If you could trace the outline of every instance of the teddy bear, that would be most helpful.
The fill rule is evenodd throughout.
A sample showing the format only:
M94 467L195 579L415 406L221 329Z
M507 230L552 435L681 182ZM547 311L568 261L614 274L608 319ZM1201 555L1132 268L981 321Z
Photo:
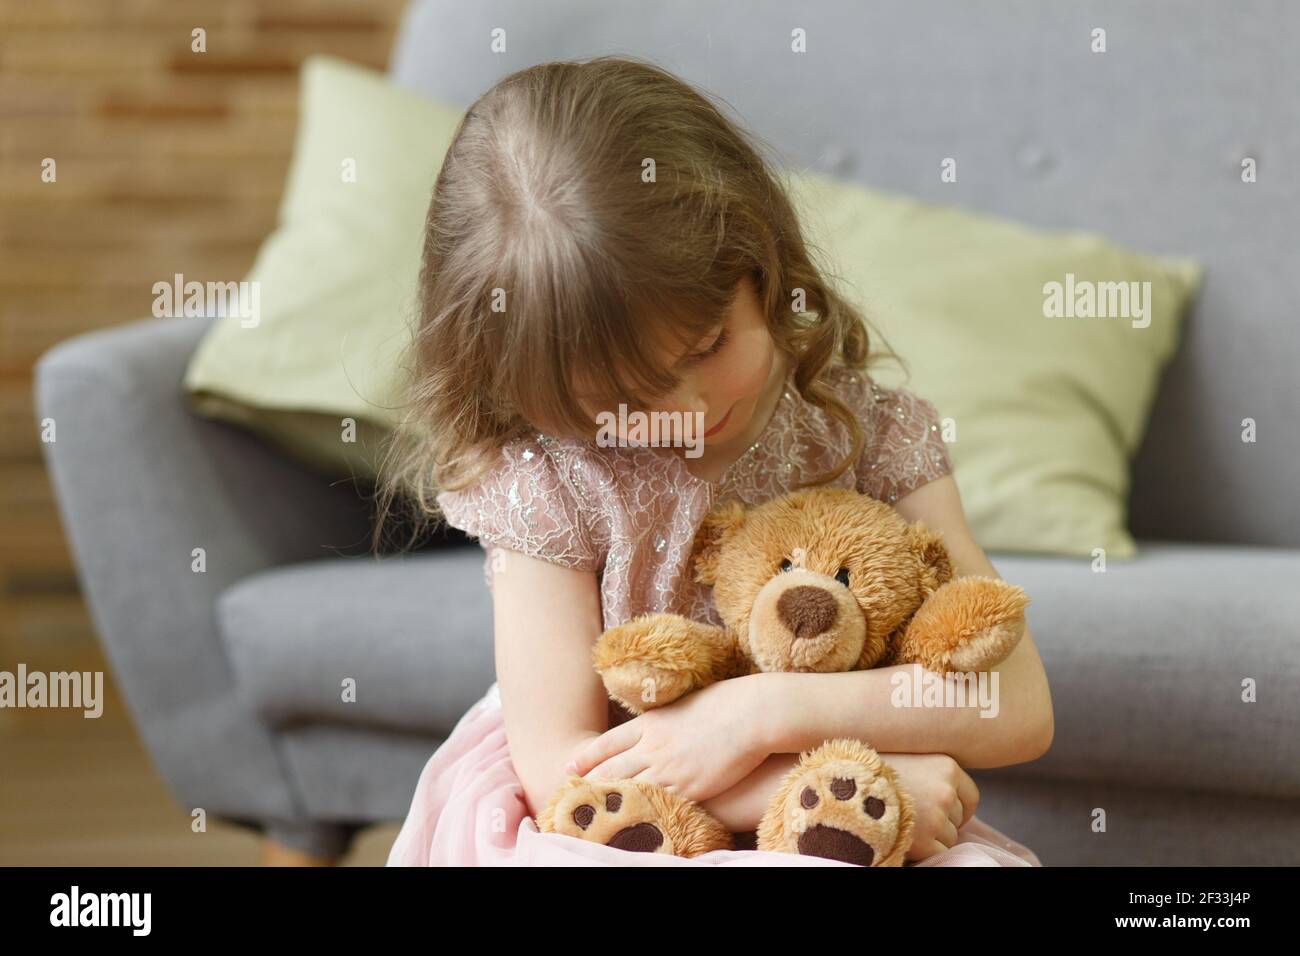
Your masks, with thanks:
M720 627L665 613L646 614L604 631L593 648L593 661L609 695L634 715L665 705L714 682L758 672L832 672L914 663L936 673L988 670L1007 657L1023 635L1028 599L1022 589L993 576L955 576L941 533L904 519L892 506L850 489L821 487L796 490L751 509L733 498L710 510L694 538L691 561L696 582L711 587ZM915 806L891 767L865 741L840 738L804 752L783 779L756 831L757 849L825 857L864 866L902 866L911 842ZM732 833L700 805L650 781L589 779L571 774L537 818L538 828L628 850L688 856L734 847Z

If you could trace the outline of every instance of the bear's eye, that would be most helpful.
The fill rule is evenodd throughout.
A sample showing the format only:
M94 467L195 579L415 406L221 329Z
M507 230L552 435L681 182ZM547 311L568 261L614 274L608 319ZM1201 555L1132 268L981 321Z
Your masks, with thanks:
M849 584L849 569L842 567L836 573L835 578L838 582L847 587Z
M793 566L791 561L787 558L782 561L779 566L779 571L784 572L791 570Z

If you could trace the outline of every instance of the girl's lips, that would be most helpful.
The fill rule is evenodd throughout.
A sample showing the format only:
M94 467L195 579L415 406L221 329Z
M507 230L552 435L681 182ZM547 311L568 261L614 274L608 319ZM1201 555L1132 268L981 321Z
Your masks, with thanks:
M704 437L709 437L720 431L725 425L726 425L734 409L734 405L721 420L711 428L704 433Z

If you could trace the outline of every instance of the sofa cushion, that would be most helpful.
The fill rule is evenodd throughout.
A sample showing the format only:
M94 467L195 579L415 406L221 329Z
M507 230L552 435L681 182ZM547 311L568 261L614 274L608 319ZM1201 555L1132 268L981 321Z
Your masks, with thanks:
M420 260L425 215L433 181L463 111L391 86L381 74L330 57L312 56L303 63L299 127L276 229L265 241L246 280L259 290L259 314L254 318L231 312L216 320L194 354L185 376L188 398L198 413L251 428L333 477L373 481L385 436L396 418L403 380L400 369Z
M484 585L484 553L477 545L445 547L376 561L373 557L338 558L286 566L248 577L227 589L217 600L218 623L242 696L271 724L312 721L376 726L445 735L494 680L491 598ZM355 702L344 701L343 681L355 680Z
M1044 758L1008 772L1137 785L1144 783L1285 797L1300 797L1300 655L1296 652L1300 636L1300 550L1176 544L1143 541L1137 560L1109 563L1104 572L1093 572L1091 561L992 554L991 559L1004 578L1025 588L1031 599L1027 620L1050 680L1056 737ZM1256 703L1243 702L1243 681L1256 683Z
M985 549L1086 557L1099 546L1113 558L1132 557L1136 545L1125 524L1130 464L1139 446L1160 373L1178 343L1184 311L1199 283L1199 267L1189 260L1147 255L1122 247L1094 233L1047 231L949 205L933 204L809 173L790 178L791 192L814 247L829 250L841 293L859 306L889 346L906 360L907 372L891 364L872 371L881 386L910 388L936 406L971 529Z

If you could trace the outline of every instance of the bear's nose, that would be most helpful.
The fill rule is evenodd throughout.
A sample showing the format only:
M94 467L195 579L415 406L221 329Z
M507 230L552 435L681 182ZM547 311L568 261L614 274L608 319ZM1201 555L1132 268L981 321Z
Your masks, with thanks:
M837 605L833 597L824 589L808 585L801 585L790 589L780 596L777 606L778 616L796 638L813 637L826 631L834 624L837 614Z

